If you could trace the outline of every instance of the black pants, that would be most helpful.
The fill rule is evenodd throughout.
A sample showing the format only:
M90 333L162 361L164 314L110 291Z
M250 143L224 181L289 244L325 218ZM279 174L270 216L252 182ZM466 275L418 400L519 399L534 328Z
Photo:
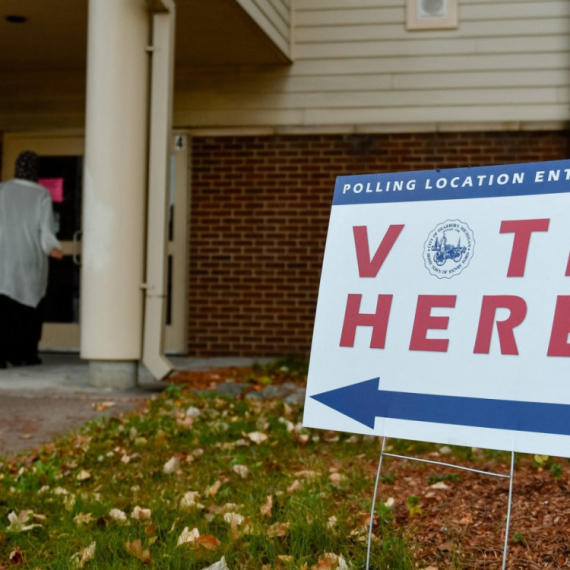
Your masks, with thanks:
M8 362L17 365L38 363L39 359L38 352L38 345L41 338L42 324L42 303L36 308L23 305L4 295L0 295L0 364Z

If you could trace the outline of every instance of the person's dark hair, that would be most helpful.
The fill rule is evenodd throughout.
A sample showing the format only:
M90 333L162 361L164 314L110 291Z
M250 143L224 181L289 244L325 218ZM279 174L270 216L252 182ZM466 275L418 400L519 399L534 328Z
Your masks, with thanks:
M36 182L38 181L39 173L39 164L38 155L31 151L23 151L17 158L15 166L15 178L24 179Z

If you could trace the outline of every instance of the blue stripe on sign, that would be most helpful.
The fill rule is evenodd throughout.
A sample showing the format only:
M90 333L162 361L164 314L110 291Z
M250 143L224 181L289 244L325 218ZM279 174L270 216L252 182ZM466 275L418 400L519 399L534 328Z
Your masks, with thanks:
M549 162L426 171L337 177L333 205L341 205L466 199L565 193L570 192L570 160Z
M560 404L479 398L399 392L379 389L379 377L311 396L315 400L373 429L376 417L454 425L549 434L570 435L570 405Z

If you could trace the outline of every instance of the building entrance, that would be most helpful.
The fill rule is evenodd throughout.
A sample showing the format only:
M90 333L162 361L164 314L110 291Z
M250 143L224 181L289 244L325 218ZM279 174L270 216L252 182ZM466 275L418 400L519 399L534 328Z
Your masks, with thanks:
M3 136L2 181L13 177L15 160L20 152L28 150L36 152L40 158L40 183L51 191L56 235L62 244L64 255L63 261L50 260L48 288L44 302L44 326L40 350L57 351L80 351L80 305L82 194L84 139L82 134L26 133L10 133ZM170 223L168 253L168 288L165 347L168 352L181 353L185 352L186 244L187 165L185 135L177 135L171 156Z

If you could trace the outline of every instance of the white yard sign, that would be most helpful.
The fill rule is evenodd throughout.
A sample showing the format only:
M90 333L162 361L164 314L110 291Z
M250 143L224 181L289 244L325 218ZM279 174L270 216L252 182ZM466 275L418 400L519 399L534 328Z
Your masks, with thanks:
M337 179L322 272L311 355L304 425L317 428L570 457L570 161L505 166L345 177Z

